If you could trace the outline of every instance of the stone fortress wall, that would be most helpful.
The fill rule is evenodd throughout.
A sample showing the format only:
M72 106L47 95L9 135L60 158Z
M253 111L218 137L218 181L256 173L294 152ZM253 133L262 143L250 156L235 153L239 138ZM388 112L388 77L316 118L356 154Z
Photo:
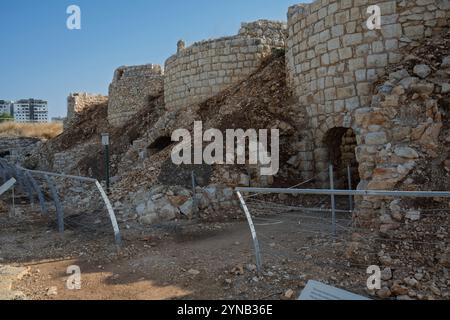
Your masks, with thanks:
M99 95L84 93L71 93L67 99L67 117L63 124L65 128L72 122L76 119L77 114L81 113L82 111L99 104L105 103L109 100L107 96Z
M358 145L373 144L376 137L384 137L389 140L389 134L382 132L367 132L376 131L377 127L363 128L355 120L358 109L371 106L373 85L380 76L384 75L386 65L401 61L403 57L397 53L400 47L448 27L449 15L449 1L443 0L393 0L389 1L367 0L318 0L310 4L298 5L289 8L288 17L287 64L288 80L298 99L298 108L307 111L310 127L309 141L304 141L303 148L299 153L301 160L299 168L308 169L305 173L306 177L326 170L329 162L329 148L326 144L327 134L335 128L353 128L356 134ZM370 15L366 11L370 5L377 5L381 8L382 30L368 30L366 23ZM360 163L360 169L366 181L371 178L366 169L374 164ZM323 173L324 181L328 173Z
M163 93L164 78L161 66L154 64L148 64L140 66L120 67L115 71L113 80L109 88L108 120L111 125L118 127L123 125L135 114L144 108L148 106L150 100Z
M131 116L146 106L152 97L164 93L165 107L168 111L182 110L204 101L230 86L244 80L258 68L263 58L275 48L286 50L286 65L289 85L296 96L298 113L306 115L309 126L302 132L303 140L297 143L298 152L295 166L307 179L321 172L322 180L327 180L327 168L333 154L339 154L341 162L351 162L361 179L360 188L375 187L370 184L377 167L375 152L385 144L393 141L396 129L391 122L367 121L367 114L371 115L375 90L374 85L384 74L388 65L400 62L404 57L399 53L399 49L449 27L450 0L390 0L386 1L370 0L317 0L310 4L295 5L288 9L288 23L261 20L242 24L238 34L234 36L198 42L186 48L183 41L179 41L177 53L166 60L164 73L159 65L124 67L117 69L110 87L108 118L113 126L123 125ZM382 17L381 30L368 30L366 23L370 15L367 11L370 5L379 5ZM167 128L165 121L159 121L163 128ZM342 136L347 143L341 145ZM356 144L356 152L350 156Z
M167 60L165 64L165 73L164 88L166 109L170 111L183 109L191 105L199 103L209 98L230 86L243 80L258 68L263 58L270 54L272 48L284 48L285 42L284 35L286 26L281 22L258 21L253 23L243 24L239 34L235 36L198 42L187 48L184 48L184 43L179 43L178 52Z

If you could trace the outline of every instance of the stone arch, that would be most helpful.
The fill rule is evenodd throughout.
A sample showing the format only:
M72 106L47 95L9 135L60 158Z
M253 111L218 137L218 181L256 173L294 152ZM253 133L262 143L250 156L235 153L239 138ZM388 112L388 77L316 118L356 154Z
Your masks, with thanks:
M328 172L329 164L332 163L335 168L335 175L336 187L341 188L348 188L347 169L347 165L349 165L352 173L352 188L355 189L360 181L358 163L356 155L356 148L358 144L358 128L355 127L353 115L348 113L341 113L339 114L329 114L318 118L316 128L313 132L314 148L314 160L315 172L324 187L329 187L329 176Z
M358 162L356 156L357 141L355 132L352 128L344 127L335 127L330 129L329 129L324 138L323 142L326 147L327 151L328 164L332 164L334 166L335 178L335 186L339 188L348 188L348 167L351 171L352 181L351 187L355 188L360 181L358 167Z

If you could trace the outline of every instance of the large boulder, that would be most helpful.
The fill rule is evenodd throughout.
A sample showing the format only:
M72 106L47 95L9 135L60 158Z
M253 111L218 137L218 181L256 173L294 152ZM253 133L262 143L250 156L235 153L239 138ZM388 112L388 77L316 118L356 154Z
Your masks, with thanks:
M178 208L171 203L167 197L163 194L158 194L152 196L146 203L142 203L137 206L136 212L140 217L139 221L144 224L152 224L157 222L174 220L179 212Z

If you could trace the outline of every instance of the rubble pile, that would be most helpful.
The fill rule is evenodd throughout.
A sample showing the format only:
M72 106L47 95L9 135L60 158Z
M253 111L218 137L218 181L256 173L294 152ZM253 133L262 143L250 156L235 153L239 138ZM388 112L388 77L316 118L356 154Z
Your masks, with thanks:
M377 93L373 96L371 115L373 119L378 119L377 126L382 126L393 135L391 142L375 155L371 161L375 162L373 178L368 187L376 189L389 189L409 191L449 190L450 176L450 129L448 108L450 96L449 86L450 78L450 35L444 34L402 48L409 53L401 63L388 67L386 76L376 87ZM353 236L358 239L350 245L347 255L350 260L382 266L383 289L372 293L381 298L394 298L402 300L415 299L448 299L450 295L449 287L450 283L449 264L450 255L448 199L431 198L419 199L379 199L364 199L378 209L374 219L379 231L376 237L363 240L360 234ZM367 254L375 251L375 256Z
M138 219L139 222L145 225L151 225L155 223L183 218L189 219L198 218L207 221L212 221L218 218L214 213L224 210L220 218L222 220L228 220L236 217L239 213L236 209L237 205L237 201L234 196L234 192L232 188L220 187L211 185L205 188L197 187L195 193L191 190L178 186L170 186L158 185L147 191L142 189L133 195L132 206L129 211L132 219Z
M295 185L302 179L298 170L292 170L288 162L295 152L292 147L293 141L297 141L298 123L289 120L296 116L289 107L293 102L286 85L285 61L284 52L277 49L261 66L258 70L247 79L198 105L194 105L186 111L165 113L141 140L142 146L130 149L122 159L118 182L113 187L112 197L123 211L137 215L142 222L149 223L162 220L157 213L166 218L176 218L191 217L191 211L200 212L200 218L213 219L219 215L223 218L236 216L237 202L231 188L237 185L246 186ZM172 163L171 150L174 145L170 140L172 130L184 128L192 132L194 121L202 121L204 130L215 128L224 133L226 129L253 129L272 128L280 130L280 171L275 180L269 176L260 176L258 168L247 165L185 165L177 166ZM164 186L174 186L165 197L158 194L154 195L152 190ZM177 203L178 198L170 200L172 192L175 196L190 197L183 203ZM165 139L167 143L156 148L157 142ZM194 197L192 182L193 173L196 189ZM156 205L151 198L155 196L160 199ZM185 187L180 195L177 191L180 186ZM192 210L193 203L199 205ZM127 202L133 206L127 207ZM147 195L141 200L143 194Z
M107 116L108 102L92 106L79 113L73 123L59 136L44 143L23 162L27 168L61 172L92 177L102 180L104 176L103 160L104 154L101 138L101 133L109 133L112 142L110 150L111 158L111 170L114 175L118 170L118 165L123 156L129 149L133 142L146 133L148 129L159 117L163 109L163 96L161 95L148 102L148 108L144 108L123 126L115 129L108 123ZM62 162L58 167L56 159Z
M390 112L390 120L385 123L391 127L393 138L391 144L379 154L378 163L385 166L397 164L397 177L388 183L385 188L395 187L395 189L412 190L448 190L450 179L449 170L450 144L448 140L449 125L448 110L450 95L450 35L442 34L425 40L416 47L408 46L402 49L409 53L401 64L389 66L388 71L388 79L382 84L378 86L378 94L374 96L372 106L376 107L381 106L386 117Z
M242 184L255 186L284 185L294 185L302 180L299 170L293 168L289 161L296 152L295 142L301 140L300 134L305 125L303 115L295 111L295 101L286 83L286 77L285 56L283 50L276 50L271 57L264 62L258 71L240 84L226 90L201 104L199 114L205 128L216 128L224 133L228 129L280 129L280 170L276 176L258 176L258 168L246 167L241 169L241 173L233 171L233 169L222 166L221 170L216 170L212 180L217 183L224 183L230 185ZM248 178L241 176L242 173L249 174Z

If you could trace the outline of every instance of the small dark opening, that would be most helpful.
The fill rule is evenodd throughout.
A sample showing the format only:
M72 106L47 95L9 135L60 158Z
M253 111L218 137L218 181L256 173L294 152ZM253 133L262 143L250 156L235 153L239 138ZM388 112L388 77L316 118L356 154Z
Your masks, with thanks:
M444 120L447 120L447 122L450 118L450 98L446 97L439 99L438 102L439 109L442 114L444 118Z
M171 137L165 136L164 136L155 140L148 148L148 149L150 152L150 154L154 154L162 151L174 143L171 139Z
M7 156L10 156L11 155L10 151L1 151L0 153L0 157L3 158Z

